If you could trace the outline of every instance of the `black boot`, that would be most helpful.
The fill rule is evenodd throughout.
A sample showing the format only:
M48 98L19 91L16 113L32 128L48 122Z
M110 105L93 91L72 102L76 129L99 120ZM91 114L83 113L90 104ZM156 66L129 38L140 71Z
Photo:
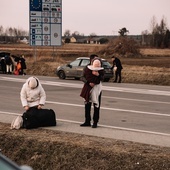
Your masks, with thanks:
M92 128L97 128L97 123L93 123Z
M91 126L91 123L90 122L86 122L80 125L82 127L86 127Z
M85 127L86 126L91 126L91 122L90 124L91 120L91 114L90 116L91 108L91 103L89 102L90 103L85 103L85 122L79 126Z

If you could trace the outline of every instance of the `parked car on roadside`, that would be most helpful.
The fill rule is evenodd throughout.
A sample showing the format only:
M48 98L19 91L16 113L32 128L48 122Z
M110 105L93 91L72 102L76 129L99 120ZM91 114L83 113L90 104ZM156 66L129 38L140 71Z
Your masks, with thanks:
M70 78L80 79L80 78L82 75L84 67L88 65L90 62L90 61L89 57L81 57L77 58L77 59L73 61L68 64L64 65L58 67L56 71L56 75L61 79ZM111 67L112 67L110 63L106 60L104 59L102 59L102 65L104 68L104 73L105 71L104 77L104 81L107 82L113 77L113 71Z

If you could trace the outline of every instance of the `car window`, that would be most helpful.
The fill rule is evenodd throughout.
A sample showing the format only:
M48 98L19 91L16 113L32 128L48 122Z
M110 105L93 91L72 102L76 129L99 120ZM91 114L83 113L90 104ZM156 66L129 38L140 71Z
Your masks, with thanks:
M72 62L69 64L72 66L79 66L81 60L76 60Z
M84 59L83 59L80 65L81 66L85 66L89 64L90 62L90 60Z
M111 68L111 64L110 63L106 61L102 61L102 64L104 68Z

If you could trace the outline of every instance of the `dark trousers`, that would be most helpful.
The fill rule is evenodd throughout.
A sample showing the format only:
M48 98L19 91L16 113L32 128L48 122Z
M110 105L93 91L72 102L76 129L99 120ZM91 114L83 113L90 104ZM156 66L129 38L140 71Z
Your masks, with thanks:
M99 119L100 110L101 100L101 92L98 99L99 103L99 107L96 107L96 104L93 104L94 109L93 120L94 123L98 123ZM91 107L92 103L90 102L86 103L85 104L85 123L90 123L91 119Z
M114 82L117 82L118 76L119 78L118 82L121 83L121 69L118 69L115 73L115 78Z
M6 65L1 65L2 71L4 75L6 72Z

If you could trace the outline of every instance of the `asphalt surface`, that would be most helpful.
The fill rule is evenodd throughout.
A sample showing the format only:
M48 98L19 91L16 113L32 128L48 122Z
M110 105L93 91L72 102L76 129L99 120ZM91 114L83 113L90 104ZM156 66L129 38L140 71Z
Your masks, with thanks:
M129 94L128 99L132 96L132 94L140 98L141 102L145 100L144 108L140 105L135 105L135 101L130 101L133 103L128 103L128 106L126 106L126 101L121 109L115 108L110 109L109 101L106 99L113 96L113 95L109 96L110 92L111 94L113 84L109 83L103 83L103 87L105 94L103 95L105 99L102 106L101 110L107 115L106 120L102 117L100 122L98 128L84 127L79 127L85 116L77 116L76 113L83 110L82 100L77 97L70 101L70 97L74 95L75 91L77 93L76 89L80 89L82 85L79 81L67 80L69 81L61 81L55 78L45 77L39 77L42 81L42 83L48 94L49 98L46 106L57 110L57 127L49 127L46 129L57 130L67 132L77 133L86 135L130 141L154 145L170 147L170 139L169 120L170 88L162 86L137 85L131 84L114 84L114 91L114 96L116 96L118 91L123 91L123 94ZM17 77L0 75L0 91L1 95L0 104L0 122L8 123L10 124L15 117L23 112L19 99L19 91L23 83L27 77ZM12 101L17 96L18 100L14 101L10 106L8 102L11 98ZM66 115L63 112L63 104L65 110L70 110L70 116L67 111ZM109 121L112 117L113 109L115 113L114 117L115 121ZM143 109L140 113L133 109L138 107L138 109ZM119 120L120 111L123 116L123 119ZM117 98L123 98L119 92ZM147 94L151 95L150 99L148 96L147 97L147 101L145 97ZM57 91L55 95L53 89L55 87ZM60 94L62 90L67 94L65 96L64 93ZM68 87L73 89L71 91L67 89ZM60 95L59 101L56 95ZM153 124L151 124L151 120L154 120ZM135 123L133 124L133 119L135 119ZM131 106L129 109L123 107L128 107ZM69 95L70 93L74 93L70 96ZM151 105L154 101L154 106ZM151 108L156 109L151 111ZM134 112L137 113L134 117ZM119 102L117 105L119 106ZM142 124L142 126L138 125Z

